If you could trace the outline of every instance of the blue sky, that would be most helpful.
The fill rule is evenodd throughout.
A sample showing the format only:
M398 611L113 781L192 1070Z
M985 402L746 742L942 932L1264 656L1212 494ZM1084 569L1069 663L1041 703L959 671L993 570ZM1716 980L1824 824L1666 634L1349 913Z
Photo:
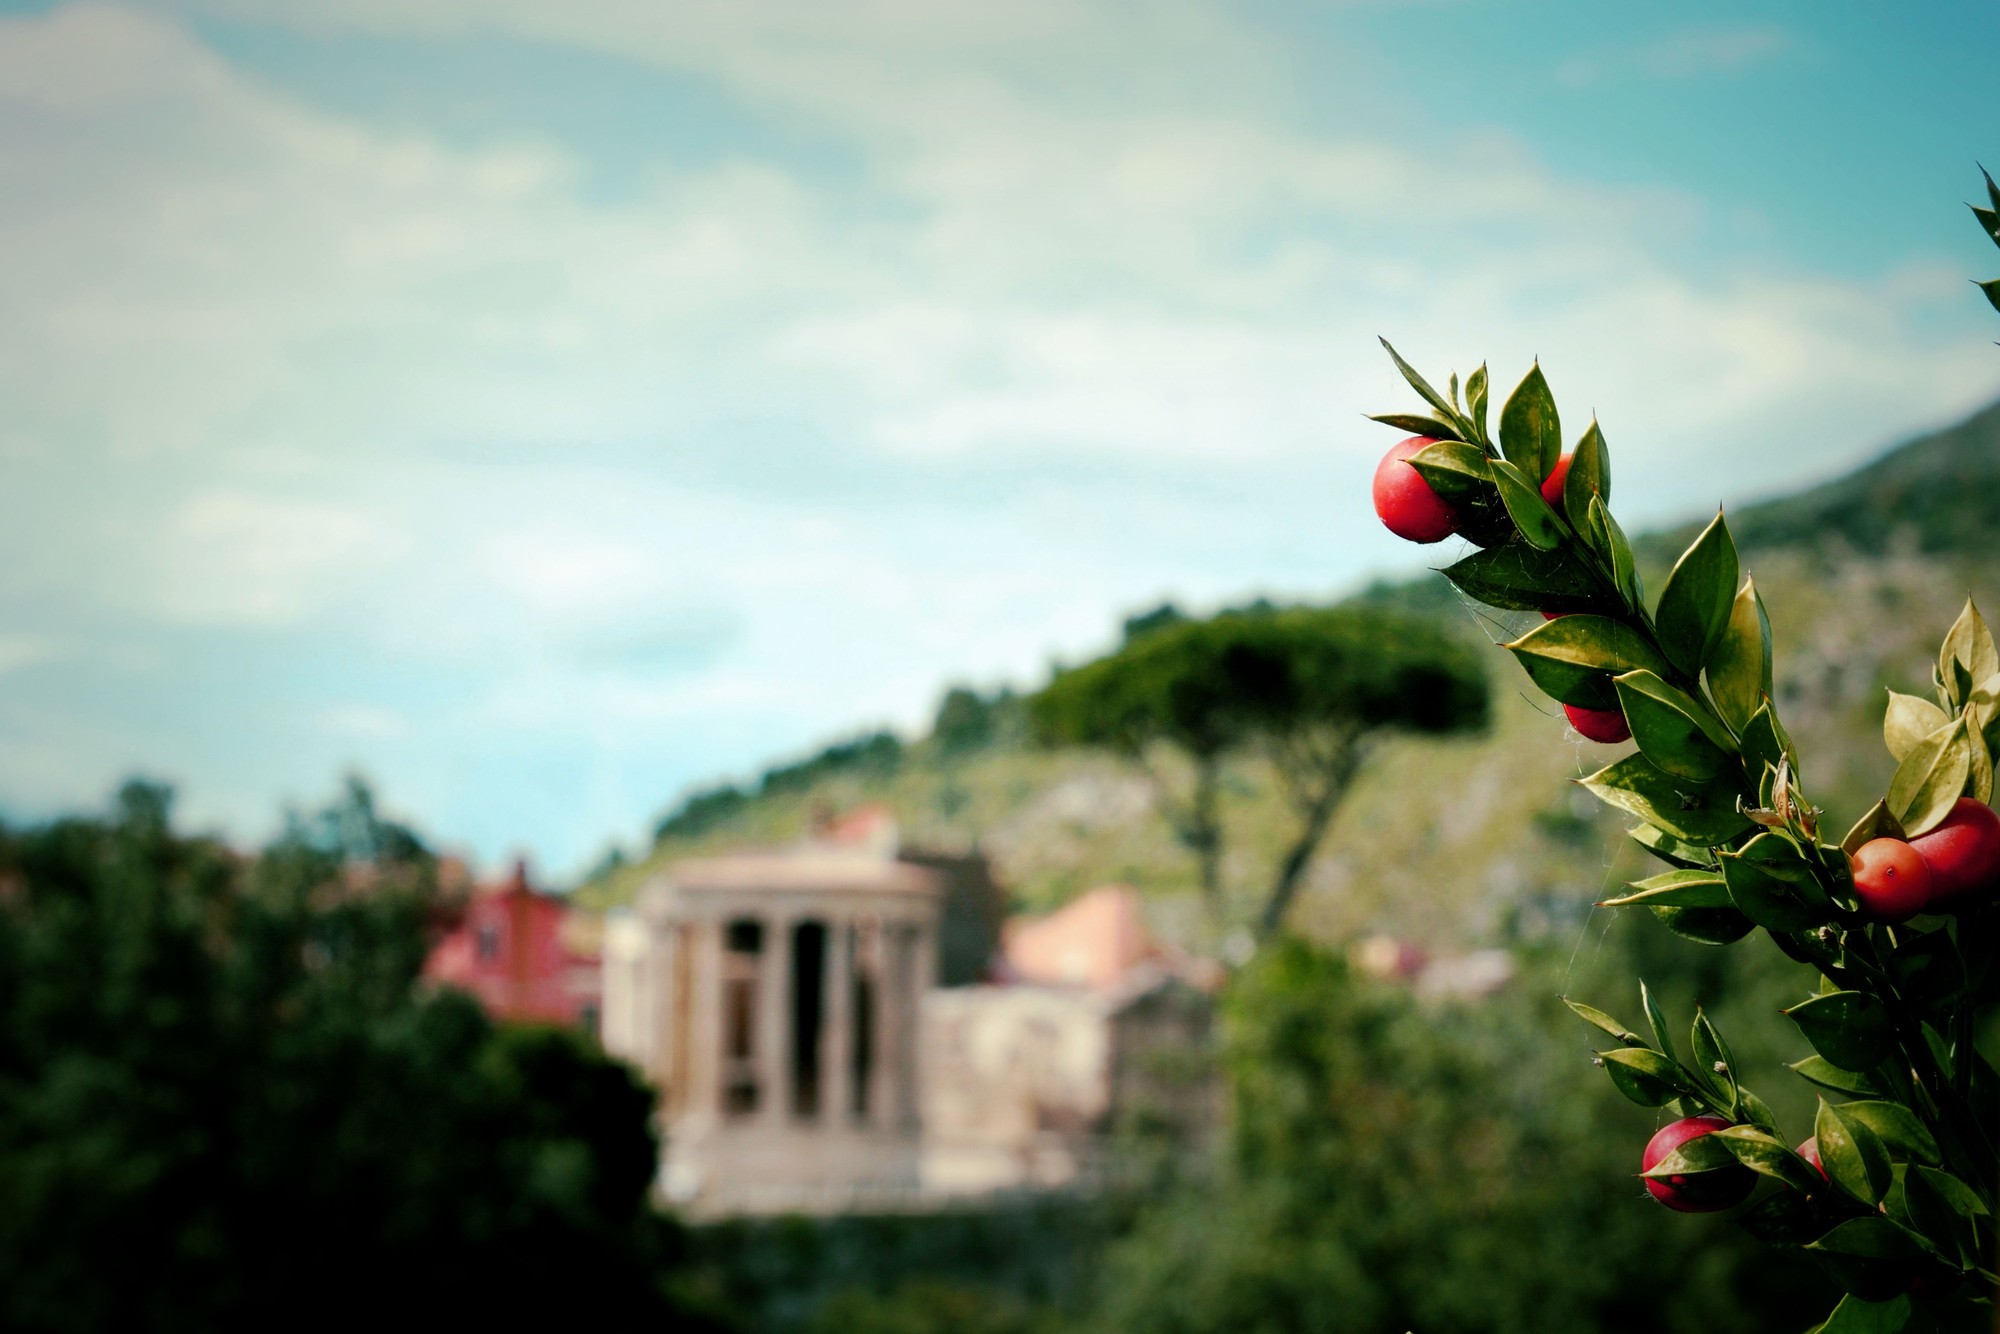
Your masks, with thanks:
M93 803L132 770L174 780L190 820L251 840L354 768L373 776L390 807L489 864L521 850L558 878L642 833L678 792L872 725L919 726L948 682L1026 682L1103 644L1121 614L1157 601L1323 596L1415 562L1367 513L1366 478L1388 439L1359 414L1405 405L1375 334L1430 368L1490 361L1506 385L1537 355L1576 425L1595 408L1613 446L1628 526L1793 487L2000 395L1994 321L1967 282L1994 258L1961 206L2000 147L1986 59L2000 44L1994 5L1213 4L1190 0L908 4L597 0L190 0L162 5L0 4L0 786L0 809L27 816Z

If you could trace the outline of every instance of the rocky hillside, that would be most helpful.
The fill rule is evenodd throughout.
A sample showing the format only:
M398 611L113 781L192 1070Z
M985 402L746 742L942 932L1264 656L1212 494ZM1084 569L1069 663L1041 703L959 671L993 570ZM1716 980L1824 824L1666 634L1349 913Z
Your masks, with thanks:
M1773 616L1782 712L1805 751L1809 789L1835 822L1856 815L1877 796L1892 767L1878 735L1883 687L1923 688L1933 647L1969 592L2000 609L2000 565L1989 554L2000 526L2000 403L1956 426L1905 444L1852 474L1797 495L1741 508L1730 520ZM1310 872L1292 924L1320 936L1386 931L1448 948L1553 932L1574 937L1585 906L1639 866L1616 821L1570 783L1618 752L1578 739L1495 648L1496 723L1481 739L1392 743L1357 783ZM687 853L798 838L817 812L875 800L891 806L912 841L945 848L983 847L1023 908L1047 908L1097 883L1128 880L1146 892L1159 929L1195 948L1212 944L1194 904L1194 866L1157 815L1148 781L1135 769L1102 755L1037 751L1023 740L1016 701L961 698L942 712L939 734L910 744L869 737L774 770L747 788L717 788L671 811L649 856L586 885L583 900L603 907L627 900L654 866ZM1247 907L1263 887L1290 819L1265 765L1249 760L1231 770L1226 796L1230 849L1227 876ZM1358 595L1432 612L1493 643L1527 628L1519 617L1464 607L1440 578L1427 576ZM1692 532L1652 533L1637 545L1660 574Z

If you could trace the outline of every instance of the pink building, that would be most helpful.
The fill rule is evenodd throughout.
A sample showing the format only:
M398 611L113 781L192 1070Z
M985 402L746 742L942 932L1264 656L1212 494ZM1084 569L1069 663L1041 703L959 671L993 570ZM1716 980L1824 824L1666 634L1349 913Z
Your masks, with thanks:
M470 992L495 1019L579 1027L597 1034L601 983L599 958L562 899L533 890L522 861L507 880L476 885L464 901L460 916L431 952L423 971L428 980Z

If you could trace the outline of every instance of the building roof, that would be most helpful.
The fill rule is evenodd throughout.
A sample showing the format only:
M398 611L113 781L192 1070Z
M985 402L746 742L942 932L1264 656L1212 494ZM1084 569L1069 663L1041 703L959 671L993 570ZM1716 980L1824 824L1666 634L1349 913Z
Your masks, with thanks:
M1145 924L1137 891L1128 885L1110 885L1091 890L1059 910L1037 918L1017 918L1007 922L1002 949L1006 970L1012 980L1046 985L1081 986L1104 992L1116 991L1136 966L1164 955Z
M939 874L926 868L862 852L812 847L791 850L754 852L680 860L667 866L661 879L682 892L726 891L739 892L746 890L934 894L939 886Z

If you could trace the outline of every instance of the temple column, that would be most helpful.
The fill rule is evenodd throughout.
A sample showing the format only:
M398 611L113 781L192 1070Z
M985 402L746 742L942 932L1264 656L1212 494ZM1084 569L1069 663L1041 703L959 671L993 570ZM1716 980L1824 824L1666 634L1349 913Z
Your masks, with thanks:
M938 966L936 933L933 924L920 922L909 926L910 977L905 1069L907 1122L913 1125L920 1121L921 1099L920 1095L924 1037L922 1021L925 997L937 984Z
M676 1100L681 1108L708 1123L722 1115L723 1084L722 1071L724 1059L722 925L714 920L689 922L686 939L690 946L691 994L689 998L687 1057L685 1067L674 1076L683 1081L684 1094Z
M822 1010L824 1018L821 1083L821 1118L826 1125L843 1127L852 1121L852 1011L851 926L843 917L827 918L826 957L823 979L825 993Z
M895 982L893 927L878 917L870 921L864 930L870 947L867 952L872 1002L867 1123L880 1127L894 1127L897 1123L896 1111L898 1051L897 1044L901 1007Z
M774 914L765 918L759 970L757 1030L754 1055L759 1090L757 1120L771 1125L784 1124L790 1117L792 1104L791 999L791 977L793 969L793 923L790 917Z

